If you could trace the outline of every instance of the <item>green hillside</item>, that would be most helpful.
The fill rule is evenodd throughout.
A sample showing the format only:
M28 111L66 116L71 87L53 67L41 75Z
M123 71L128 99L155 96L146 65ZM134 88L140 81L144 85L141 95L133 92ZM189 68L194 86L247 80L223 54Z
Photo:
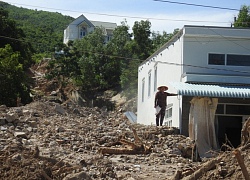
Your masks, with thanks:
M22 29L26 36L26 40L31 43L36 52L37 53L41 53L53 51L55 47L60 47L63 43L63 31L74 18L69 16L65 16L60 13L54 12L40 11L23 8L20 8L1 1L0 2L0 7L9 12L9 18L10 18L16 21L18 27Z

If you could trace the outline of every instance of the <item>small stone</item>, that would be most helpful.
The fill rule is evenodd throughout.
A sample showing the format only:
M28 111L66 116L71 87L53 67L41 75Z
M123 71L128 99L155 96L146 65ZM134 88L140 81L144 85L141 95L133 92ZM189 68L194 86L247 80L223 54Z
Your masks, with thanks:
M49 94L52 96L57 96L57 92L55 91L53 91Z
M5 125L6 123L6 119L4 118L0 118L0 125Z
M85 172L78 172L80 173L76 173L68 174L65 178L64 176L63 180L81 180L82 179L87 180L91 180L91 177Z
M76 114L80 114L80 113L79 109L75 108L74 107L73 113Z
M56 105L55 107L55 111L58 113L63 115L64 113L65 115L65 111L60 105Z
M8 123L12 123L13 122L17 119L18 119L18 116L14 113L7 113L6 115L6 119Z
M2 131L6 131L8 128L1 126L0 129Z
M48 124L49 126L50 122L46 120L42 123L47 126Z
M14 132L14 136L16 137L27 138L26 133L24 132Z
M139 165L134 165L134 168L141 168L141 166Z
M63 127L58 127L56 130L58 133L66 131L65 130L65 128Z
M160 172L162 173L166 173L166 169L161 169Z
M29 124L31 127L37 127L37 122L35 121L30 121Z
M171 159L166 159L165 162L167 163L171 163Z
M4 112L5 110L6 112L7 106L6 105L0 105L0 111Z
M16 161L20 161L21 159L21 155L19 154L17 154L13 156L12 159L12 160Z
M33 128L32 130L32 127L29 127L26 129L30 132L32 132Z

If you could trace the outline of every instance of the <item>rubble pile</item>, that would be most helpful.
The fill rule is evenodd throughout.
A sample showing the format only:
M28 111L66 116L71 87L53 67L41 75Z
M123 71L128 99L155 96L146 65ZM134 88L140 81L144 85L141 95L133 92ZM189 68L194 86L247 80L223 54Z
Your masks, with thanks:
M99 108L91 108L68 105L63 106L54 102L42 102L37 101L20 107L15 107L9 108L3 105L0 106L0 167L1 179L97 179L170 179L177 176L179 171L179 179L186 179L208 163L212 164L211 168L206 170L200 175L200 179L236 179L243 178L242 172L233 152L234 149L221 153L213 159L202 159L202 161L194 162L191 159L193 155L193 142L188 138L178 134L178 129L166 127L162 127L148 126L140 124L133 124L119 111L108 112ZM104 147L108 147L121 148L122 144L117 144L121 138L133 143L135 140L132 129L135 129L136 133L143 143L151 147L150 152L144 154L139 152L134 154L102 154L99 150ZM250 167L249 144L246 143L240 150L246 167Z
M226 179L231 180L242 179L246 179L243 175L241 166L239 164L236 157L235 156L235 149L231 149L223 153L217 157L211 160L215 160L212 170L204 171L202 174L199 179L205 180L218 179ZM250 144L246 145L248 146L245 146L238 148L241 152L242 160L243 158L244 165L247 169L248 173L248 177L249 179L250 165ZM192 178L188 178L186 179L190 179Z
M178 129L166 127L158 128L154 126L147 126L139 124L133 124L120 112L110 112L97 108L91 108L72 106L65 106L52 102L41 102L37 101L20 107L15 107L9 108L4 105L0 106L0 153L1 163L0 167L1 179L70 179L69 176L85 176L91 179L125 179L129 178L134 179L165 179L173 175L177 169L187 169L194 168L201 163L193 163L190 158L186 158L187 151L183 152L184 147L190 147L191 141L184 136L178 134ZM113 144L122 137L133 143L134 139L132 128L134 128L142 141L152 147L150 153L129 155L125 154L102 154L98 152L101 147L109 147L113 145L118 148L121 146Z

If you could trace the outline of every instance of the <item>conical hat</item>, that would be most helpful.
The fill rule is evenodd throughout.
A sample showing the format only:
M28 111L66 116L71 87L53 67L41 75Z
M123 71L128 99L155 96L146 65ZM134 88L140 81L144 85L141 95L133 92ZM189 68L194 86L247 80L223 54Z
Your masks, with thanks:
M165 91L168 90L168 87L164 85L161 85L160 87L159 85L157 89L160 90L160 88L165 88L164 92Z

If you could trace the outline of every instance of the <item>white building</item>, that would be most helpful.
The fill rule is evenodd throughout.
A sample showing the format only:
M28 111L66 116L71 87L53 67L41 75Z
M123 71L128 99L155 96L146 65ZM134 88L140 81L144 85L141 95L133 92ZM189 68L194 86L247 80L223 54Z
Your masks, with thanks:
M155 117L154 102L155 94L159 85L167 85L169 88L167 92L179 94L176 96L168 97L167 102L167 108L164 123L166 125L180 128L181 134L187 135L190 134L189 129L190 101L195 97L199 97L218 98L218 105L216 107L214 124L216 136L221 145L224 141L225 133L234 145L239 144L242 123L246 118L250 116L250 29L246 28L217 27L199 26L184 26L183 29L139 66L138 71L138 95L137 122L149 125L155 125Z
M68 26L64 31L64 44L66 44L71 40L81 39L82 38L91 32L94 31L95 27L98 27L103 28L103 32L106 38L106 42L110 40L112 37L114 29L117 27L116 23L105 22L97 21L91 21L87 19L84 15L81 15L68 25Z

